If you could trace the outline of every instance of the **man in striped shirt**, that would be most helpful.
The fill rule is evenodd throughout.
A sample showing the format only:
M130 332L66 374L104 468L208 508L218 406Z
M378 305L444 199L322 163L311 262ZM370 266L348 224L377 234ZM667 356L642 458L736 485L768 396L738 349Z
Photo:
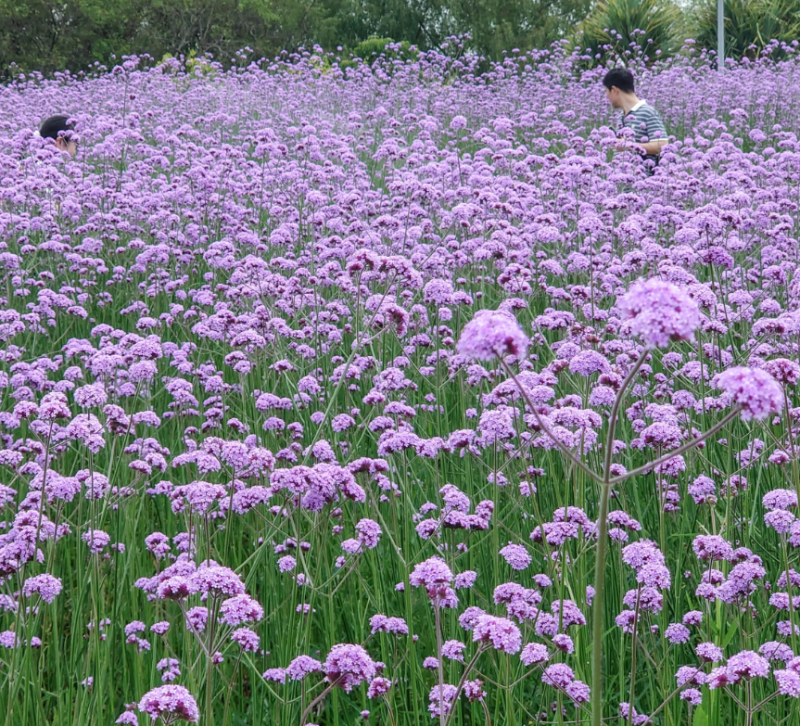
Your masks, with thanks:
M652 174L662 148L668 141L666 130L658 112L645 101L638 98L634 90L634 79L630 70L622 68L614 68L607 72L603 80L607 97L613 108L620 109L622 113L618 125L620 134L624 128L632 129L637 148L646 162L648 173Z

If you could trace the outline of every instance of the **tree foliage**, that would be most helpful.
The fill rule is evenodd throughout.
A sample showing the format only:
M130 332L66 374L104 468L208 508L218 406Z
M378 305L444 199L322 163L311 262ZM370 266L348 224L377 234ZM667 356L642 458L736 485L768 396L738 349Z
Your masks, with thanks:
M368 62L382 53L406 58L410 49L443 49L449 36L469 36L469 46L489 60L498 60L513 49L540 48L571 34L580 48L591 49L591 62L607 62L609 57L624 58L635 42L649 58L675 51L686 37L694 37L701 47L716 48L716 0L698 0L684 13L673 0L0 0L0 79L18 71L82 70L93 64L111 64L127 53L148 54L159 60L166 54L191 56L209 53L224 64L231 63L236 51L249 46L254 57L273 57L283 50L292 51L317 44L330 51L339 50L345 63L356 56ZM757 55L772 39L788 42L800 37L800 0L726 0L726 55L735 58Z
M755 57L773 40L788 42L800 39L800 2L796 0L725 0L725 54L727 58ZM717 0L700 0L690 13L692 27L695 32L694 38L701 47L715 49L717 45Z
M217 60L228 63L239 48L250 47L256 57L271 57L285 49L291 51L318 43L328 50L352 51L361 43L392 39L424 49L441 47L448 36L470 34L472 47L489 58L498 60L505 50L545 46L563 36L588 12L591 0L0 0L0 70L13 65L23 71L80 70L95 62L106 64L127 53L146 53L157 59L167 55L212 53Z
M600 60L611 53L617 56L623 55L634 44L641 46L650 57L654 58L659 51L663 54L673 52L680 41L684 27L681 9L670 0L599 0L591 14L579 27L578 43L585 49L590 49Z

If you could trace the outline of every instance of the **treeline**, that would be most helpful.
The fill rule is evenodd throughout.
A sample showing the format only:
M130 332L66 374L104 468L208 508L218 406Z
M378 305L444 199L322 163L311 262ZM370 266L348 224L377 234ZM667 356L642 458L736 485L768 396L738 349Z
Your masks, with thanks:
M689 36L708 49L716 46L716 0L698 0L687 10L668 0L0 0L0 76L7 79L15 73L31 71L85 70L93 64L111 64L123 54L146 53L159 60L166 55L210 55L225 64L233 62L237 49L251 48L250 57L272 57L281 51L318 44L327 50L340 50L343 56L370 58L390 39L422 49L443 49L449 36L468 36L471 48L490 60L499 60L505 51L545 47L562 37L585 49L588 62L601 61L612 49L617 53L635 42L652 58L673 52ZM757 54L772 38L788 42L800 36L800 0L726 0L726 41L730 57Z

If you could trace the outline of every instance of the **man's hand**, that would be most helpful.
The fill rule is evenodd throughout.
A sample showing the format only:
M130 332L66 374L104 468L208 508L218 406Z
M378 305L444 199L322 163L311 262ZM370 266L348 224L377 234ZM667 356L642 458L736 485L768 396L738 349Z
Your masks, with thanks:
M664 141L654 141L643 144L635 144L636 148L644 155L651 156L656 156L660 155L662 148L668 142Z
M640 143L625 143L625 141L620 139L615 146L615 151L620 152L628 150L637 152L644 156L658 156L666 142L667 141L655 141L642 144Z

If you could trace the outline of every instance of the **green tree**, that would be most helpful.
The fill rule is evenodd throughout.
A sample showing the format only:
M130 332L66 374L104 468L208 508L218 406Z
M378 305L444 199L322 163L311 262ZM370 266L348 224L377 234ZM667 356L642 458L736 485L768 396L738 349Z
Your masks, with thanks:
M227 62L232 54L246 46L265 52L271 51L271 27L278 19L274 13L268 0L140 0L142 24L134 37L135 44L158 58L165 54L211 53L223 62Z
M360 42L369 37L391 38L397 41L406 41L423 49L440 47L447 36L470 34L472 48L495 60L502 58L503 52L514 48L527 49L546 46L562 37L584 17L591 6L591 0L320 0L306 18L305 38L321 43L326 49L341 46L352 49Z
M584 17L591 7L591 3L585 0L560 1L556 0L455 0L453 11L459 21L462 31L470 29L475 46L490 58L499 59L502 55L503 50L541 48L562 37Z
M46 0L0 0L0 66L4 69L12 63L16 63L24 69L39 68L46 70L65 67L74 60L72 55L75 50L66 41L80 13L75 3L69 1L57 6Z
M273 54L283 39L280 20L274 13L269 0L62 0L0 0L0 68L6 68L13 62L23 70L39 69L45 72L63 68L80 70L96 60L107 64L114 57L134 52L148 53L158 59L165 54L212 53L225 63L235 51L248 46L263 54ZM285 20L292 21L287 2Z
M81 70L96 61L107 64L125 53L147 53L158 59L165 55L212 53L221 62L228 63L237 49L249 46L257 58L318 43L329 51L341 46L347 52L371 38L391 39L424 49L441 48L447 36L470 34L472 47L490 59L501 59L505 50L544 47L566 34L587 12L592 0L0 0L0 75L13 64L23 71Z

